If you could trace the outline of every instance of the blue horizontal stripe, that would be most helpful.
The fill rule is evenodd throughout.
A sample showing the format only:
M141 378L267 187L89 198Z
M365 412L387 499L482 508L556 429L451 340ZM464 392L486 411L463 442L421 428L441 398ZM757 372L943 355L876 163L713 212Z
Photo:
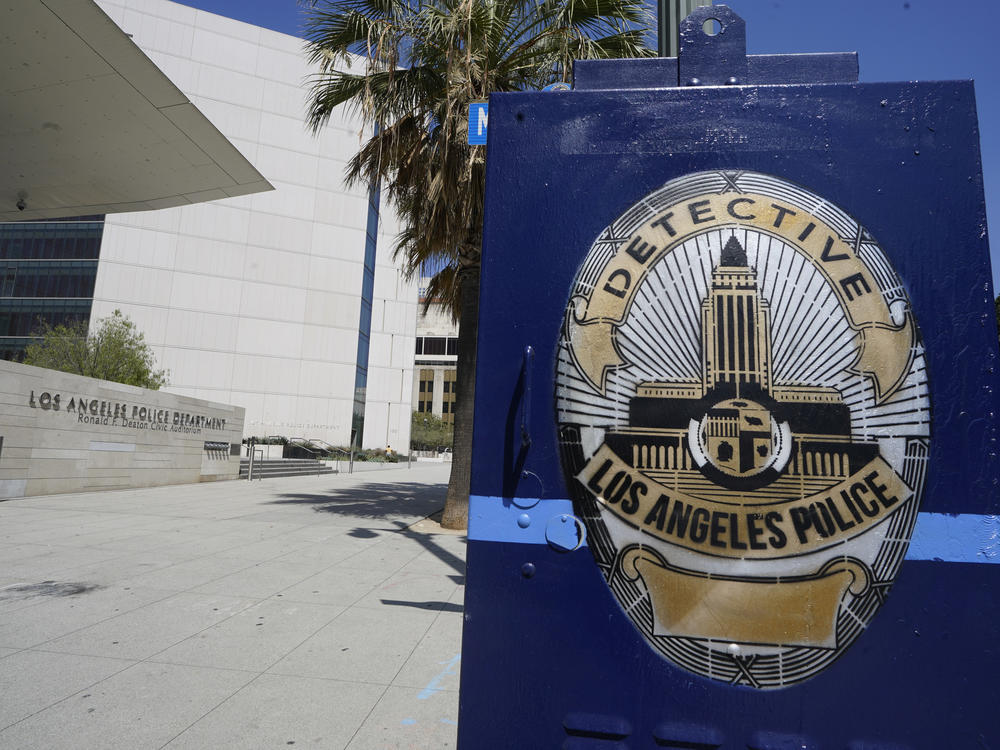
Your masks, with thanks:
M545 533L547 522L554 516L573 513L572 501L565 499L516 499L523 506L531 505L534 507L518 507L511 498L470 495L468 534L469 540L524 543L533 544L547 544ZM521 517L526 517L527 525L523 527L518 522Z
M906 556L906 560L924 560L946 562L1000 564L1000 516L967 514L953 515L934 513L919 513L917 522ZM471 495L468 534L470 540L538 544L546 544L545 530L547 522L553 517L573 513L572 501L565 499L515 499L491 496Z
M928 560L954 562L1000 564L1000 516L994 515L919 513L917 522L906 556L906 560Z

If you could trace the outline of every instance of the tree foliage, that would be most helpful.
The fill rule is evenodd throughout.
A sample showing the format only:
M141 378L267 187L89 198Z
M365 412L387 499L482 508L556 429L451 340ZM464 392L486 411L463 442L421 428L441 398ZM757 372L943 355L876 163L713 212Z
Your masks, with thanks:
M79 321L65 325L54 326L43 320L32 335L39 339L26 347L25 364L156 390L167 384L169 372L165 370L157 370L154 354L144 339L144 335L129 318L116 309L111 315L99 321L89 333L87 321Z
M369 136L346 167L347 185L379 185L398 213L402 227L395 253L407 273L413 276L427 260L445 268L430 281L427 299L445 299L460 321L455 422L455 452L442 526L465 528L470 474L479 277L485 181L485 147L466 143L468 104L497 92L531 90L570 79L574 59L653 56L643 42L652 20L642 0L311 0L305 30L312 62L320 69L313 79L308 122L317 131L340 105L361 119Z
M445 297L458 312L462 269L478 266L481 238L486 148L466 143L468 102L486 99L490 93L538 89L550 83L570 80L573 59L649 56L654 54L642 41L651 20L647 8L638 0L434 0L425 3L406 0L314 0L306 22L306 38L312 61L320 70L313 80L308 120L317 131L342 104L374 132L347 165L347 185L381 183L404 224L396 252L412 275L428 260L448 261L444 272L432 285L428 297Z
M411 422L411 444L418 450L438 450L444 448L451 449L453 445L453 427L442 419L430 413L413 411Z

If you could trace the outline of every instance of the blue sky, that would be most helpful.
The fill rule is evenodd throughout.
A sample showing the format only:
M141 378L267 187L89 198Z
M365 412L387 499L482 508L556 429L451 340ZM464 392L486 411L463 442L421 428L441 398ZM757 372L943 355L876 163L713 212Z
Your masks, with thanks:
M975 79L989 227L1000 234L1000 57L996 30L1000 25L1000 4L993 0L968 0L950 7L938 0L728 0L727 4L747 21L748 50L750 54L858 51L861 81ZM290 34L299 35L302 11L295 0L184 0L184 4ZM1000 286L1000 239L996 240L992 254L994 287Z

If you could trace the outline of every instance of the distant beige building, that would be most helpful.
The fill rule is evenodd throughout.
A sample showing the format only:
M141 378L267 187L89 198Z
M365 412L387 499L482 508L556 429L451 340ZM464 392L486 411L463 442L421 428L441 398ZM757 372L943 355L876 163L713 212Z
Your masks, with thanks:
M416 339L412 403L415 411L432 414L453 425L455 409L458 325L444 305L433 302L426 313L422 313L426 279L421 279L421 297L416 326Z

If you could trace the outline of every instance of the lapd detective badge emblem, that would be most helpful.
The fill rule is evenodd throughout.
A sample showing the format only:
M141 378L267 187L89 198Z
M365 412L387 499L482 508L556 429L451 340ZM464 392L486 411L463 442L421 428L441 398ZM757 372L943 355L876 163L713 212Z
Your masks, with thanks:
M926 471L930 409L922 344L904 288L877 242L856 221L818 195L776 177L752 172L702 172L675 179L637 203L598 236L574 280L559 346L556 396L563 464L594 555L613 593L638 630L664 657L683 668L711 679L758 688L776 688L802 682L830 665L861 633L880 607L905 555L917 514Z

